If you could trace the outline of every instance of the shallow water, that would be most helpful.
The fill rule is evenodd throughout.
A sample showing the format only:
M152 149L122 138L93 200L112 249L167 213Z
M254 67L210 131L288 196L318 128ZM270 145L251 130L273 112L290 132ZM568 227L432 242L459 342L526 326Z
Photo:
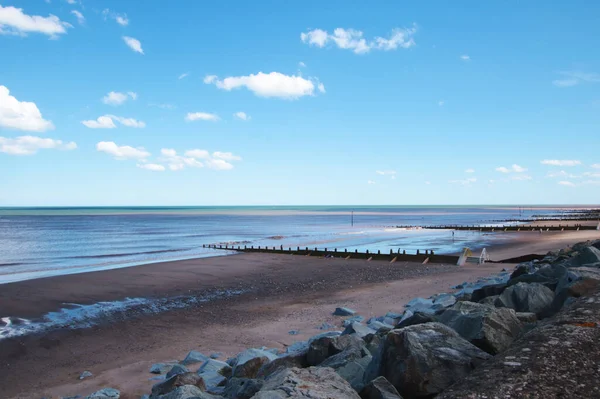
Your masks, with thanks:
M268 246L333 248L364 251L407 250L408 254L417 250L433 250L438 253L456 253L466 246L476 249L507 238L506 235L481 234L474 232L456 232L454 238L448 230L410 230L391 228L398 225L481 224L494 224L501 220L528 216L554 210L527 209L521 212L516 207L364 207L312 207L184 207L60 208L0 208L0 284L17 281L59 275L133 266L147 263L201 257L225 255L231 252L202 248L206 244L216 244Z

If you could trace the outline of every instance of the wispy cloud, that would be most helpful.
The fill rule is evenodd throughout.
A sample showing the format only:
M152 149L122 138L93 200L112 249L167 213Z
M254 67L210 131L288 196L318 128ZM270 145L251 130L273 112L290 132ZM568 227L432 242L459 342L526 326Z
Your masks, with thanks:
M185 78L191 74L188 72L184 73L181 73L183 74L179 75L178 79L180 80Z
M36 154L39 150L44 149L73 150L77 148L77 144L73 142L64 143L60 140L30 136L22 136L15 138L0 137L0 152L12 155L31 155Z
M459 184L464 186L468 186L476 182L478 180L475 178L468 178L466 179L450 180L449 183L454 184Z
M117 127L114 121L116 121L123 125L127 127L138 128L142 128L146 127L145 122L137 120L133 118L126 118L113 115L104 115L99 117L95 120L85 120L81 122L84 126L93 129L112 129Z
M546 159L548 160L543 160L542 159L541 164L555 166L565 166L570 167L574 166L581 165L581 161L577 160L550 160Z
M114 12L109 9L104 9L102 12L105 21L108 17L116 21L119 25L124 26L130 25L129 24L129 20L126 14L122 13L123 14Z
M372 185L376 184L376 182L372 180L368 180L367 183L367 184Z
M81 12L76 10L72 10L71 13L72 14L76 17L78 22L80 25L84 25L85 23L85 18Z
M573 187L577 185L576 184L572 182L568 181L559 181L558 184L560 185Z
M600 169L600 164L592 164L591 167L596 169Z
M460 59L463 61L470 61L471 59L469 55L464 54L460 56Z
M394 170L377 170L376 173L380 175L386 175L393 176L397 174L398 173Z
M572 174L567 172L563 170L556 172L549 172L547 175L547 177L552 178L559 178L557 177L564 178L581 178L581 176Z
M413 37L417 30L416 25L411 28L394 28L388 38L376 37L371 40L365 39L362 31L353 29L336 28L331 34L324 30L320 29L316 29L300 34L302 42L321 48L325 47L329 42L341 49L347 49L352 51L357 54L364 54L374 50L381 50L386 51L395 50L399 48L409 48L414 46L415 42Z
M143 55L144 53L140 41L134 38L126 36L121 37L127 45L129 47L135 52L139 53Z
M251 117L244 112L236 112L234 115L235 118L245 121L247 121L251 119Z
M188 113L185 118L186 121L194 121L198 120L209 121L217 121L220 119L218 115L212 113L200 112L196 112L192 113Z
M438 101L438 106L444 106L445 102L446 101L440 100L442 101Z
M52 38L56 38L62 34L66 34L68 28L72 28L71 24L62 21L56 16L51 14L47 17L43 17L38 15L29 15L24 13L23 9L10 6L4 7L0 4L0 34L11 35L25 36L29 33L39 33L44 34Z
M184 155L179 155L175 149L163 148L161 151L160 161L167 164L168 168L173 171L177 171L185 169L186 167L199 168L207 167L207 168L221 171L234 169L233 162L241 161L242 158L230 152L222 152L216 151L211 154L209 151L201 149L194 149L185 151Z
M105 104L114 106L121 105L129 99L136 100L138 96L136 92L129 92L125 93L112 91L102 98L102 102Z
M142 163L135 165L139 168L140 168L152 171L157 171L161 172L166 170L165 166L159 164L151 163Z
M475 173L475 169L471 168L467 169L466 168L465 173Z
M527 171L527 169L517 164L513 164L510 168L504 167L505 166L497 167L495 170L502 173L523 173Z
M119 146L114 142L99 142L96 146L97 151L106 153L114 157L115 159L120 160L135 159L139 160L146 159L152 155L142 147L135 148L127 145L123 146Z
M555 80L552 82L555 86L560 87L570 87L586 83L596 83L600 82L600 74L594 73L588 73L580 71L566 71L558 73L564 78Z

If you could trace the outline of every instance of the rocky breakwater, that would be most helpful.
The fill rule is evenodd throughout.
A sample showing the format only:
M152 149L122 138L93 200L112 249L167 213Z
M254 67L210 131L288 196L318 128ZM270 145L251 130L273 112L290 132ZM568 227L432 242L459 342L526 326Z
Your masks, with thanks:
M334 313L340 315L340 331L328 331L290 346L282 353L276 349L260 348L249 349L224 362L193 351L180 363L154 365L152 370L164 377L145 398L154 399L277 399L288 398L329 399L460 398L505 398L600 397L600 349L596 349L600 334L600 241L577 244L571 248L549 253L544 259L520 264L513 271L457 286L458 292L411 300L403 312L391 313L365 321L350 309L340 308ZM115 397L94 395L89 398Z

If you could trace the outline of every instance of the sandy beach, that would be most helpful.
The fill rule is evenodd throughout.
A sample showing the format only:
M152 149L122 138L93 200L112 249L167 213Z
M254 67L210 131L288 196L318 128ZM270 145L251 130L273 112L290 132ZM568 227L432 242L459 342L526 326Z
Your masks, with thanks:
M157 314L132 314L127 319L109 320L95 327L74 330L62 329L48 333L0 341L0 384L3 388L3 397L31 398L84 395L108 385L120 389L124 398L136 398L147 392L154 383L148 370L152 363L183 358L192 349L207 353L220 352L226 357L248 347L263 346L280 348L321 332L317 327L325 322L339 326L342 318L330 316L335 306L350 306L366 317L381 315L389 311L402 312L404 304L413 298L451 290L451 286L513 267L508 264L469 265L461 268L452 265L374 262L267 254L242 254L232 256L160 263L134 267L27 281L3 285L0 294L2 316L34 318L61 308L64 303L91 304L101 301L115 301L130 297L161 298L185 295L200 295L217 290L244 290L243 294ZM538 234L526 233L514 234L511 244L488 248L493 261L533 253L542 253L599 236L597 231ZM95 376L80 382L77 377L84 370L90 370ZM287 334L292 330L299 330L298 336Z

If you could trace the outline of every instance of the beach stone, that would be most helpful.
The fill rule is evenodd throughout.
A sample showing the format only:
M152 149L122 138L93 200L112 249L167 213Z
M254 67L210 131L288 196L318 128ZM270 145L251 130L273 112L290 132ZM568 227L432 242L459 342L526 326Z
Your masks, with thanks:
M308 349L302 352L298 352L282 356L262 366L259 370L257 374L257 378L266 378L272 374L282 369L287 368L291 368L295 367L300 368L305 368L309 366L307 359L307 355Z
M287 399L291 398L298 399L359 399L360 397L345 380L336 373L333 369L325 367L312 367L304 369L293 368L283 370L273 375L265 381L265 383L261 389L252 399Z
M256 358L265 357L269 361L275 360L278 356L270 351L264 349L250 348L240 353L234 358L230 364L233 368L233 373L235 376L235 369L239 366L244 364L250 360Z
M217 359L223 355L220 353L212 353L209 357L212 359Z
M190 351L186 357L181 363L182 364L187 366L188 365L198 363L202 363L209 359L209 357L197 351Z
M352 322L352 323L348 325L342 333L342 335L349 335L354 334L361 338L363 338L366 336L375 332L373 329L358 322Z
M358 392L364 388L365 382L365 374L369 365L372 361L372 357L366 348L361 349L363 350L348 349L330 357L320 364L319 367L329 367L334 369L338 375L339 375L350 384L353 389Z
M94 375L89 371L84 371L80 374L79 379L80 380L82 380L86 378L92 377Z
M471 302L459 302L439 316L439 322L455 330L460 336L481 349L493 355L503 351L508 348L513 341L517 338L522 328L521 323L517 317L514 310L506 308L494 308L487 305Z
M150 368L149 372L155 374L162 374L167 372L175 365L179 364L178 362L174 361L173 362L157 363L153 364Z
M220 396L216 396L203 391L196 386L192 385L185 385L178 387L169 393L161 396L156 399L217 399L222 397ZM150 396L151 399L154 397Z
M84 399L119 399L120 397L120 391L112 388L104 388L89 395Z
M573 266L581 266L587 264L591 264L600 262L600 249L598 249L593 246L586 246L578 250L579 254L576 257L572 258L572 262Z
M195 373L189 372L190 373L179 374L172 377L162 382L155 384L152 388L151 399L158 398L162 395L167 394L182 386L189 385L195 386L201 391L206 391L205 383L202 377Z
M600 284L600 269L583 267L578 267L574 268L570 268L568 272L559 282L555 291L555 296L549 311L542 315L545 317L553 314L559 311L569 298L577 298L588 294L595 291Z
M213 390L217 388L225 385L227 378L221 374L215 371L209 371L197 374L204 380L205 384L207 390Z
M316 335L309 338L308 343L309 344L314 341L323 337L336 337L341 335L343 333L340 331L328 331Z
M402 328L414 325L437 321L436 316L428 313L418 312L414 312L411 316L405 319L401 320L395 328Z
M483 305L492 306L490 307L495 307L495 303L497 298L499 298L500 295L492 295L494 296L489 296L484 298L477 302Z
M249 379L237 378L233 377L227 384L222 395L226 398L231 399L250 399L261 389L264 384L264 380L253 379Z
M507 288L494 303L498 307L504 307L513 309L517 312L532 312L540 315L547 311L551 306L554 299L554 295L553 291L543 285L536 283L527 284L525 283L518 283Z
M535 313L527 312L515 312L516 316L519 320L520 322L525 323L535 323L538 319L536 314Z
M232 368L228 363L214 359L210 358L202 364L198 370L199 375L201 373L212 371L220 373L226 376L231 375Z
M181 374L189 372L189 368L188 370L185 366L178 364L176 364L167 372L166 377L168 379L175 375Z
M402 398L394 386L384 377L380 376L368 383L360 393L360 397L363 399L402 399Z
M384 330L388 330L388 331L394 328L393 326L382 322L377 320L373 320L368 323L368 327L375 331L378 331L382 329Z
M435 307L439 307L446 308L451 306L455 304L457 299L453 296L455 295L447 294L441 294L434 299L433 306Z
M378 356L373 357L373 361L378 367L377 374L386 378L403 396L411 398L436 395L449 386L472 371L478 365L491 357L491 356L459 336L457 332L443 324L435 322L415 325L392 331L388 333Z
M237 364L233 370L233 376L239 378L245 378L249 379L256 378L258 372L262 366L270 362L271 359L265 356L257 356L259 357L254 357L246 361L241 364Z
M308 349L308 341L297 341L287 347L286 350L285 354L290 354L303 353L305 354Z
M406 304L405 306L414 312L418 311L428 313L434 313L436 309L433 309L433 300L431 299L419 298L415 298Z
M307 362L309 366L316 366L321 364L328 358L348 349L353 349L358 351L364 348L365 344L363 340L355 335L342 335L338 337L323 337L310 343L307 353Z
M473 291L471 295L470 302L479 302L487 297L499 295L506 289L507 285L503 283L499 284L486 285Z
M356 312L353 310L349 308L343 307L339 307L334 310L333 315L338 316L351 316L355 315Z
M343 323L343 327L346 327L354 322L358 322L359 323L363 321L364 321L364 317L359 315L356 315L354 316L344 320Z

